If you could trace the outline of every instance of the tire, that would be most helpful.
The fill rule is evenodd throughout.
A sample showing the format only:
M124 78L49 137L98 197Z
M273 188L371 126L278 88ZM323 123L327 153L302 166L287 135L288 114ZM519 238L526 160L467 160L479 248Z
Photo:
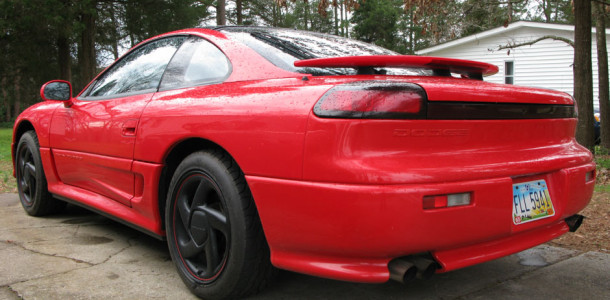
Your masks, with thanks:
M195 152L185 158L178 166L170 183L165 212L166 233L170 254L182 279L193 294L208 299L238 298L256 293L266 286L277 272L270 262L269 248L265 240L258 214L249 189L242 172L230 156L222 151Z
M32 216L41 216L56 213L60 211L66 206L65 202L53 198L51 194L48 192L46 179L40 156L39 143L36 135L34 131L28 131L22 135L18 143L15 158L15 167L18 190L21 203L25 211Z

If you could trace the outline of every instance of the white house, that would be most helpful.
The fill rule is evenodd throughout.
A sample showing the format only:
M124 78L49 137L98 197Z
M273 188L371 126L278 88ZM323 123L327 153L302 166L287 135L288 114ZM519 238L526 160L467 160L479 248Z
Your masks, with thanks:
M438 45L418 51L418 55L436 56L480 61L497 65L500 70L498 74L486 77L485 81L497 83L512 83L518 85L547 88L562 91L573 94L573 48L565 42L547 39L529 46L524 46L508 50L497 50L499 46L528 42L547 35L557 36L574 40L574 26L533 22L520 21L511 24L507 27L500 27ZM598 73L595 28L592 28L592 50L594 93L594 106L598 110ZM610 40L610 28L607 32L607 48Z

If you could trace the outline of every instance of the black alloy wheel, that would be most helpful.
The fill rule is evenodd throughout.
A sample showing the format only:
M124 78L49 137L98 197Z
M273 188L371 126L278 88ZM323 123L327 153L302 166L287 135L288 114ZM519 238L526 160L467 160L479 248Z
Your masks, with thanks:
M174 206L172 215L174 227L172 232L180 258L191 275L200 281L210 281L215 279L224 267L228 254L230 238L230 226L226 210L220 199L223 197L218 187L208 175L202 172L195 172L187 174L181 182Z
M23 134L19 140L16 151L15 158L15 170L19 195L23 208L29 215L36 216L41 216L58 212L66 206L65 202L53 198L47 189L47 183L42 164L39 148L39 143L36 135L34 131L28 131Z
M243 173L234 160L225 152L221 150L198 151L184 158L175 170L169 186L165 209L165 226L170 254L181 278L189 289L197 296L208 299L239 298L256 293L269 283L276 272L270 262L270 254L254 202Z
M32 150L28 147L21 147L17 155L17 173L18 185L22 202L24 206L31 207L36 197L37 187L38 182L36 178L36 166Z

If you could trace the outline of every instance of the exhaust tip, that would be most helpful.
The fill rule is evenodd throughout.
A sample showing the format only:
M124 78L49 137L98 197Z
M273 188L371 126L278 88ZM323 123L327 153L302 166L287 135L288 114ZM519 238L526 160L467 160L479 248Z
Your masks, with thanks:
M417 274L417 269L412 263L400 258L391 261L388 266L390 273L390 279L397 281L397 282L406 283L414 280Z
M567 223L570 232L575 232L581 225L585 217L581 215L576 214L574 215L569 217L565 219L565 222Z
M423 257L417 256L412 256L408 258L416 267L418 272L416 277L419 279L428 279L435 274L439 266L434 260Z
M409 282L416 278L419 279L428 279L437 272L435 271L441 267L436 261L427 257L413 255L411 256L403 257L392 260L388 265L390 273L390 279L403 283Z

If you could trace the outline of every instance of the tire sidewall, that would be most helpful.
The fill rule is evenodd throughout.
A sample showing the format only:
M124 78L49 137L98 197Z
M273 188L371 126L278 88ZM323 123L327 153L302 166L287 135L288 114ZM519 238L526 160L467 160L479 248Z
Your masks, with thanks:
M18 191L21 203L25 211L30 215L38 215L41 210L44 195L43 195L47 188L46 180L43 169L42 162L40 155L39 146L36 138L33 132L30 131L23 134L19 141L16 152L15 167L18 184ZM19 168L21 157L21 153L24 148L28 148L32 155L36 169L35 172L36 184L35 191L35 195L31 200L31 204L27 204L24 199L22 188L19 183L21 174L21 170Z
M202 297L222 298L229 294L238 283L241 270L245 263L246 217L244 213L244 203L243 198L235 181L224 163L216 156L207 152L197 152L190 155L182 161L174 173L169 189L165 208L166 232L170 254L182 279L193 293ZM219 276L209 281L202 281L192 276L183 262L175 246L175 239L173 235L173 216L176 197L183 180L195 172L199 172L205 174L217 185L221 194L221 201L227 211L231 233L228 252L225 264Z

